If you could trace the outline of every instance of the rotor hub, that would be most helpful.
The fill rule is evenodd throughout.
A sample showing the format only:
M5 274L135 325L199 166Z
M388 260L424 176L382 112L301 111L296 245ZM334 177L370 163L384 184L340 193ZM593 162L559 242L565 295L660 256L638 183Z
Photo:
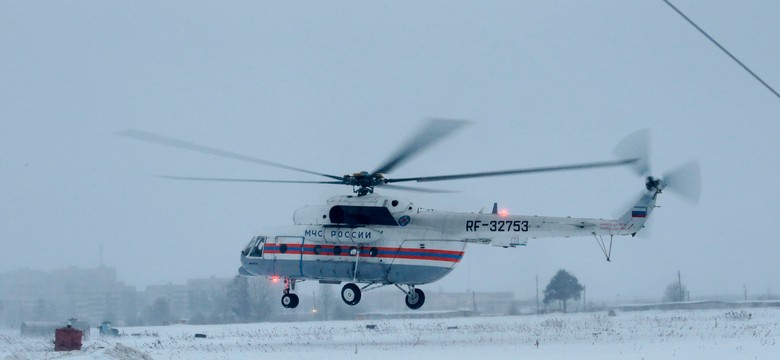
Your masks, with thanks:
M344 184L353 186L353 191L359 196L363 196L373 192L375 186L385 184L387 183L387 181L382 173L376 173L372 174L366 171L362 171L351 174L344 175L342 180Z
M646 180L646 184L645 184L648 191L654 191L658 193L660 193L666 186L666 184L662 179L653 177L652 176L648 176Z

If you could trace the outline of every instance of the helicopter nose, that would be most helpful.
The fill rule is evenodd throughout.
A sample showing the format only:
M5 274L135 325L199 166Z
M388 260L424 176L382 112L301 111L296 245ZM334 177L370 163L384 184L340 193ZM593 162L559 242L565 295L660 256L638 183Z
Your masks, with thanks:
M244 276L252 276L255 275L251 273L242 266L241 265L238 270L239 275Z

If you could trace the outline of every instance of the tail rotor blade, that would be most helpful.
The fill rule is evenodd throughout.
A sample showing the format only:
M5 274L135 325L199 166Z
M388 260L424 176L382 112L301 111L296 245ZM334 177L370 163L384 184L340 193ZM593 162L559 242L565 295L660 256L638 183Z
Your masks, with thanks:
M675 169L670 171L664 175L663 179L669 189L688 201L694 204L698 203L701 191L701 178L700 167L698 161L692 160Z
M641 177L650 174L651 168L649 159L650 149L650 130L646 128L634 132L625 137L616 147L613 152L619 158L623 158L627 159L632 158L638 158L641 159L633 164L634 171Z

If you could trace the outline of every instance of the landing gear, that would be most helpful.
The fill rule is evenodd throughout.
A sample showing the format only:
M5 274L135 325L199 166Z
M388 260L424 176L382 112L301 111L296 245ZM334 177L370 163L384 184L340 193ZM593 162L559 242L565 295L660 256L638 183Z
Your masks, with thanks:
M407 285L408 290L404 290L401 285L395 284L395 286L406 294L405 301L407 307L413 310L420 309L423 305L425 301L425 294L421 289L417 289L414 285Z
M342 287L341 294L342 299L347 305L354 306L360 302L363 290L367 291L374 290L378 288L390 285L394 285L405 294L405 302L408 308L415 310L420 309L423 305L425 301L425 293L420 289L415 288L415 285L405 285L406 289L401 284L381 284L371 283L363 287L362 289L353 283L347 283Z
M352 283L348 283L343 286L341 293L342 300L348 305L353 306L359 303L361 299L361 290L356 284Z
M420 289L415 288L412 292L408 293L405 299L405 302L408 308L415 310L421 308L425 301L425 296L424 292Z
M281 302L283 306L283 307L292 309L297 307L299 303L299 298L296 294L288 293L282 296Z
M283 295L281 299L281 303L283 307L293 309L297 307L299 303L299 297L295 294L291 292L295 289L295 280L291 279L285 278L285 287L283 291Z
M593 233L594 236L601 249L605 256L607 261L611 263L611 253L613 240L613 236L611 234L610 237L610 241L608 247L606 244L602 236L595 233ZM631 235L633 236L637 233L635 233Z

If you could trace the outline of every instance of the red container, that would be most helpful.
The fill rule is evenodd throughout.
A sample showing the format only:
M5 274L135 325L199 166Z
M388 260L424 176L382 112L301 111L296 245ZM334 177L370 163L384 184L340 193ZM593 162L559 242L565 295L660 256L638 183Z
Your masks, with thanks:
M83 331L75 329L71 327L66 327L64 328L60 328L55 330L55 351L64 351L81 350L82 346Z

